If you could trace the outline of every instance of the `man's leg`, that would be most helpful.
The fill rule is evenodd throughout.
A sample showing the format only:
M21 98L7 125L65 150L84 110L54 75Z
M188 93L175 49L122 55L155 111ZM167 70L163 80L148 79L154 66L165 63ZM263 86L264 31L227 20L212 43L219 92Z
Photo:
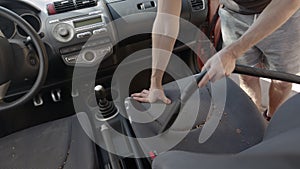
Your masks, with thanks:
M221 8L220 7L219 12L221 19L221 27L223 40L223 44L226 46L237 40L249 27L253 22L256 16L252 15L241 15L231 11L226 10L226 9ZM262 111L261 104L261 89L259 81L259 78L250 76L242 75L241 75L239 79L240 79L240 85L243 90L250 96L255 104L256 104L260 111ZM260 64L260 59L263 54L262 53L258 48L254 47L245 53L245 55L237 60L237 63L241 65L249 65L251 66Z
M261 103L262 102L260 81L258 77L248 76L244 75L240 75L240 86L251 98L258 108L261 113L263 110Z
M287 99L290 93L292 88L292 84L290 83L276 80L272 80L271 85L270 83L269 94L269 108L267 116L272 117L277 108Z
M290 18L287 22L276 31L257 44L256 46L263 52L266 57L265 61L269 69L281 72L285 72L293 74L298 74L300 70L300 24L300 9L295 15ZM284 82L276 80L272 80L269 91L269 104L268 115L270 118L274 114L276 110L287 98L291 92L292 84L287 82Z

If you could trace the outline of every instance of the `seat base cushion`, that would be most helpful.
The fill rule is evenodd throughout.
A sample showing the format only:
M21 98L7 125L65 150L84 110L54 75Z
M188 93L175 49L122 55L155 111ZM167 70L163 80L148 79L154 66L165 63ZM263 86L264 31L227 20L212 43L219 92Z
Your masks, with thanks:
M145 152L155 151L159 153L166 151L166 146L169 146L173 140L175 145L170 149L204 153L238 153L262 141L265 130L265 121L255 105L244 91L236 84L227 77L223 82L219 81L214 83L221 83L213 87L209 84L205 87L199 89L193 93L187 103L183 104L180 112L175 112L173 107L177 107L176 103L180 102L180 95L179 84L186 84L191 80L190 77L171 82L163 86L167 96L172 100L172 104L169 105L159 102L151 104L147 103L139 103L131 98L127 99L128 107L127 112L132 120L131 124L136 137L141 138L148 138L153 137L159 140L152 144L147 140L140 141L141 146ZM225 99L223 114L219 124L215 131L207 141L203 143L199 143L199 136L207 119L208 113L212 104L212 90L227 91L225 96L219 95L215 97L224 97ZM175 119L173 124L169 130L160 135L160 130L168 121L175 114ZM150 122L139 123L134 119L145 119ZM188 133L183 139L182 132ZM163 113L159 108L165 106ZM162 112L158 117L158 112ZM179 142L174 142L178 138Z
M65 168L80 169L84 168L87 169L92 169L96 167L96 161L95 147L83 130L76 116L72 116L70 117L43 124L21 131L15 133L0 139L0 168L7 169L15 168L30 169L36 168L43 169L52 169Z
M240 169L240 168L247 169L289 169L298 169L300 165L299 157L300 158L300 116L297 108L300 102L300 94L298 94L291 98L278 109L272 119L267 129L266 134L262 142L235 155L214 155L177 151L172 151L162 154L155 158L153 165L153 169L195 169L199 168L208 169L217 169L221 168ZM221 144L223 140L219 140Z

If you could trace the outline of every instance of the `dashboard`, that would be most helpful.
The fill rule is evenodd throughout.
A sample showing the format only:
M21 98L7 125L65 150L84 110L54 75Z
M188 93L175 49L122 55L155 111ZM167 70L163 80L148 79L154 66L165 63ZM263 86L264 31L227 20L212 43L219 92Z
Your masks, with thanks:
M75 65L81 67L86 68L93 67L104 60L104 67L108 68L113 67L126 57L127 53L134 51L133 47L136 46L140 48L151 48L151 31L157 8L157 0L13 0L2 0L0 5L5 7L15 12L28 22L40 36L46 47L49 60L49 68L48 79L65 80L72 70ZM197 26L199 26L207 20L208 4L207 0L183 0L183 4L181 17ZM20 28L14 23L0 16L0 27L1 31L10 41L19 40L25 40L28 38L26 32ZM33 72L27 70L31 65L24 66L23 72Z

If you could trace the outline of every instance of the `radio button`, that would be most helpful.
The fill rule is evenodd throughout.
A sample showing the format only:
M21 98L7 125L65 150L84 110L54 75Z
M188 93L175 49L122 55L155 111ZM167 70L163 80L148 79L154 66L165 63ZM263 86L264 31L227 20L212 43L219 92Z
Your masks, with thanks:
M99 11L94 11L89 13L89 15L93 15L97 14L102 13L102 10L97 10Z
M90 37L92 34L91 32L85 32L83 33L77 34L77 37L78 39Z
M107 29L106 28L103 28L95 30L93 32L94 35L105 33L107 32Z

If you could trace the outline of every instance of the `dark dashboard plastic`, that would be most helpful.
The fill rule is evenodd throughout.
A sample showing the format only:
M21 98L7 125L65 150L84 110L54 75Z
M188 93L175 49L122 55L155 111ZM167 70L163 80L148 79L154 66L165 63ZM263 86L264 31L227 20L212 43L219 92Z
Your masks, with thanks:
M42 39L46 46L49 59L49 70L47 84L62 82L72 78L72 72L74 64L74 57L81 58L82 62L79 66L90 67L97 65L97 60L98 54L101 53L101 57L105 58L102 66L104 70L114 69L119 62L126 57L122 51L127 49L128 46L133 47L136 43L141 48L148 48L152 45L143 41L150 41L151 36L136 35L142 29L151 30L157 8L157 0L98 0L97 6L61 13L53 15L48 15L46 5L58 0L18 0L12 1L8 0L0 1L0 5L4 6L13 11L21 15L28 14L35 16L40 20L40 28L38 33L41 35ZM198 27L205 22L207 14L207 0L195 0L203 3L203 9L197 9L193 8L192 0L183 0L183 4L181 17L186 20L191 22ZM71 22L94 16L95 15L101 15L104 23L96 29L90 28L83 30L76 29L69 26ZM72 37L62 40L56 37L54 30L60 29L62 27L71 30ZM107 29L106 32L92 37L83 35L88 32L92 33L103 28ZM134 35L127 38L129 39L121 39L130 35ZM21 36L17 38L26 38ZM83 34L81 39L81 34Z

